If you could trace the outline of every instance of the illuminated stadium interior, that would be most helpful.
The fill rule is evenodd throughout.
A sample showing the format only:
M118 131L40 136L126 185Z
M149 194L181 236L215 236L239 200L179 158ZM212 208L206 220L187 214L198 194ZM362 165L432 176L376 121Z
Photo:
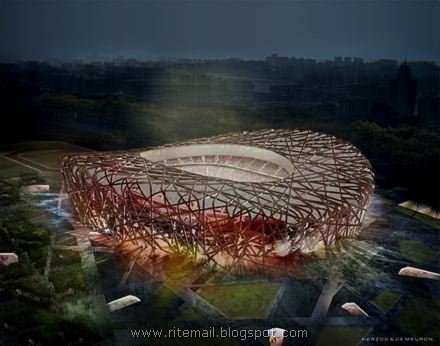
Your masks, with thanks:
M228 144L210 144L206 145L193 145L160 149L153 150L144 152L139 155L148 160L165 166L172 167L188 172L206 176L244 182L258 182L279 180L287 177L292 173L293 169L292 163L280 155L272 151L264 149L248 146Z

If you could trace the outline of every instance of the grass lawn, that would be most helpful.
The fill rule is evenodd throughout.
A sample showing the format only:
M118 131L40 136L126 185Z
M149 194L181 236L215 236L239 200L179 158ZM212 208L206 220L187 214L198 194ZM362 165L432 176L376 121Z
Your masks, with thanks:
M14 162L9 160L2 157L0 157L0 178L16 177L21 175L22 174L32 174L37 172L33 170L22 165L15 163Z
M435 219L429 216L400 206L397 206L396 209L401 212L414 218L421 222L431 226L437 229L440 229L440 220Z
M75 152L86 151L87 149L83 147L72 144L66 142L54 141L23 141L25 142L16 143L12 144L0 145L0 150L5 152L18 151L22 152L27 151L33 151L37 150L41 151L46 150L54 150L54 149L66 152Z
M265 318L269 308L273 302L281 286L281 283L260 282L256 283L246 283L226 285L208 286L201 288L198 293L204 299L224 313L228 318Z
M10 145L0 146L0 150L4 152L13 152L20 158L31 160L52 170L59 170L61 159L67 153L87 151L87 149L82 147L62 142L40 141L29 141ZM0 177L6 178L19 176L22 174L37 173L37 171L4 158L0 156ZM35 166L30 162L24 162L30 166ZM36 166L35 168L44 170L41 166Z
M379 295L375 297L372 301L379 309L385 313L395 304L402 294L398 292L388 291L384 291L379 294Z
M157 292L154 298L152 305L157 308L164 308L168 307L177 296L170 290L164 286L161 286L159 290Z
M156 320L168 320L174 318L177 312L178 307L183 303L183 300L172 291L163 285L155 292L155 296L151 298L151 304L147 307L148 311L147 315L152 317L150 318Z
M417 263L422 263L429 264L437 257L437 253L432 249L428 246L421 242L416 240L403 240L399 242L400 252L402 256Z
M53 169L59 169L62 157L64 156L66 152L60 150L54 149L49 149L51 150L46 150L28 151L19 155L23 158L30 160L47 167Z
M397 325L416 337L432 337L437 339L437 343L440 336L440 300L421 298L412 298L398 316L395 321Z
M367 336L371 329L367 327L341 327L323 327L321 330L317 341L316 346L323 346L334 345L353 346L358 345L363 337Z
M181 310L181 311L177 316L175 319L177 321L196 320L202 320L205 318L199 314L195 309L190 306L185 306L185 308Z

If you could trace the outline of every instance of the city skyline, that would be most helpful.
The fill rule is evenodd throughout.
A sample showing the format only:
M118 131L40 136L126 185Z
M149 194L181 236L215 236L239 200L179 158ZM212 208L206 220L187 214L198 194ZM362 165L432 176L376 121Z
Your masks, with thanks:
M4 1L0 7L0 57L24 59L75 59L90 56L125 56L138 59L153 60L163 57L176 57L198 59L221 59L233 57L246 60L261 59L273 52L283 56L309 57L320 60L331 59L335 56L358 56L370 61L384 58L414 61L440 61L440 47L436 43L440 25L437 19L440 14L440 3L436 1L413 2L407 1L386 2L322 1L305 2L301 1L254 2L244 1L236 3L227 1L195 2L160 2L156 1L118 2L81 2Z
M164 56L160 56L151 58L147 58L119 55L99 55L99 54L74 57L59 58L55 57L38 58L12 57L0 56L0 63L22 63L33 62L46 63L50 65L67 64L71 63L80 64L101 63L124 64L136 64L151 63L155 64L166 63L176 63L181 64L192 63L223 62L237 61L240 62L268 62L269 59L274 57L282 59L289 59L289 63L304 61L312 62L316 64L338 64L342 65L353 64L367 64L385 62L393 62L397 64L410 63L424 63L440 65L440 60L414 59L410 59L406 55L401 58L380 57L368 59L361 56L340 55L324 58L318 58L310 56L306 56L296 55L298 56L280 54L276 52L269 52L266 56L255 58L243 58L230 56L221 58L215 57L198 58L194 57Z

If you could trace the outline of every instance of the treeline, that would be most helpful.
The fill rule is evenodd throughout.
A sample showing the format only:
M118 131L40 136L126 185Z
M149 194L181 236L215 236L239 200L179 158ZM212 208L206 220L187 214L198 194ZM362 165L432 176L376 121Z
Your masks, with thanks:
M298 127L308 129L322 130L341 135L349 123L343 120L328 116L312 117L308 114L293 113L290 109L270 108L263 109L235 106L225 106L187 105L170 103L150 103L138 101L122 97L111 97L92 99L81 98L70 94L56 93L48 93L35 98L33 115L34 125L34 132L42 138L62 139L101 150L119 149L157 145L175 141L230 132L262 128L283 127Z
M153 104L120 97L109 97L92 99L81 98L71 94L55 93L46 93L34 98L28 115L32 124L31 134L26 134L27 138L62 140L99 150L111 150L153 146L188 139L224 133L263 128L299 128L325 132L352 141L371 161L379 183L391 186L403 186L408 188L410 193L408 197L439 208L439 156L440 138L437 132L414 127L383 127L373 122L361 121L351 117L326 114L311 117L288 109L177 105L172 103ZM26 122L21 119L14 129L8 131L14 133L20 133L18 129Z
M42 139L49 139L64 140L99 150L109 150L152 146L185 139L259 127L267 127L270 122L259 119L257 114L239 108L178 105L174 104L156 104L137 101L122 97L112 97L92 99L81 98L70 94L54 93L47 93L34 99L33 126L35 135Z
M354 123L351 138L352 142L359 147L372 163L379 181L392 186L403 186L409 189L409 198L428 204L439 210L440 204L440 133L414 127L405 126L394 128L385 128L371 122L362 121Z

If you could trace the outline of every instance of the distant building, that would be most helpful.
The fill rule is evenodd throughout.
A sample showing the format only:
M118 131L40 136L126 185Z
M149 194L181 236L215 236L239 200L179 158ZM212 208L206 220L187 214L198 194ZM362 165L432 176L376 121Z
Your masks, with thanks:
M398 118L401 118L413 116L415 112L416 98L416 81L412 78L412 74L409 66L406 62L401 64L398 70L396 79L391 81L390 92L391 100L391 104L395 111Z
M436 96L440 95L440 68L433 62L410 62L409 64L413 76L417 81L417 93L418 97L425 96Z
M266 63L268 63L270 67L274 68L278 68L284 65L289 64L290 60L288 57L280 56L277 54L272 54L272 55L266 58Z
M338 56L334 58L334 63L339 66L341 66L343 62L343 58L340 56Z
M419 119L419 125L426 128L437 129L440 127L440 97L425 96L418 100L418 104L417 111Z

